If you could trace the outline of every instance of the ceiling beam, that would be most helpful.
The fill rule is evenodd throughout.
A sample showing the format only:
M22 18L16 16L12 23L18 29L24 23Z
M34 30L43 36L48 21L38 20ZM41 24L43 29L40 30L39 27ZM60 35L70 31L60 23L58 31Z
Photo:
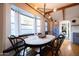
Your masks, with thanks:
M49 19L45 16L40 12L30 5L31 4L25 3L27 5L34 10L40 14L41 14L44 18Z
M30 5L31 4L25 3L27 5L40 14L44 16L43 14Z
M56 11L61 10L71 7L78 5L79 5L79 3L73 3L71 4L63 7L56 9L58 10ZM53 10L49 11L44 14L47 14L53 12Z
M44 2L44 18L45 16L45 12L46 4Z
M45 10L51 10L53 9L45 8ZM39 8L37 9L44 10L44 8L43 8Z
M62 10L63 16L63 20L65 20L65 13L64 9Z
M44 11L43 11L39 9L38 8L39 11L44 13Z

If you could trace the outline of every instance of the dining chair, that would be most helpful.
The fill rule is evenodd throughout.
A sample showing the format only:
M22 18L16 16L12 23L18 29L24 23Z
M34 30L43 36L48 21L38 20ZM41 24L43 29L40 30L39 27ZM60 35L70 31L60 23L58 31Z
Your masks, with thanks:
M59 50L61 52L60 50L61 46L64 41L65 37L65 36L61 34L56 38L55 38L49 46L51 48L52 54L52 55L56 55L56 56L60 54L58 54Z
M25 54L25 52L27 52L26 55L27 56L34 56L38 53L37 52L33 50L27 51L27 45L26 44L23 38L19 37L15 37L14 35L10 35L12 36L8 37L11 43L13 48L14 48L15 52L14 56L22 56L20 55L24 56ZM21 52L22 52L22 53L21 54Z
M24 50L23 54L23 56L25 51L26 45L25 41L21 38L20 37L16 37L13 35L12 35L9 37L7 38L9 39L11 43L13 48L14 48L15 52L14 56L15 55L19 55L22 50Z

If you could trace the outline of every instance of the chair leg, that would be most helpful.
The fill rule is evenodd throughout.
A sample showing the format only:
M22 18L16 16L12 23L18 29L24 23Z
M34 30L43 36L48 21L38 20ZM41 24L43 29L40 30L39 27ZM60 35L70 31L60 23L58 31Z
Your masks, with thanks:
M25 55L26 45L23 52L23 57Z
M60 54L61 52L61 50L59 49Z
M55 56L58 56L59 55L57 50L55 53Z
M41 50L41 46L40 49L40 56L42 56Z
M24 57L25 54L25 50L24 48L23 55Z
M53 57L54 53L52 50L52 55Z

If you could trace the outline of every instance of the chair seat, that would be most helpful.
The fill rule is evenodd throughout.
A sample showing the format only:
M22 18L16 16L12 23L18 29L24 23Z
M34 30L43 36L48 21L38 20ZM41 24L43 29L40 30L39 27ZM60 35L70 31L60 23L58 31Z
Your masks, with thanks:
M37 55L37 52L34 50L32 50L28 51L26 49L25 52L24 56L33 56ZM25 50L23 50L18 51L15 55L16 56L23 56L22 52Z
M34 56L38 54L35 50L31 50L27 52L26 55L27 56Z
M25 43L22 41L18 42L13 46L18 47L25 46Z
M23 47L25 44L24 43L20 41L21 42L16 43L14 47L11 46L3 51L3 53L7 53L16 49L20 47Z
M50 50L49 47L45 46L41 51L41 55L43 56L47 56Z

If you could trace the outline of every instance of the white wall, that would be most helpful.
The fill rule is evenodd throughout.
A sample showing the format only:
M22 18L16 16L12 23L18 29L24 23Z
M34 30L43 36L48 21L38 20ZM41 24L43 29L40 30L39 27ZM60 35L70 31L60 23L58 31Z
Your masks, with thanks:
M60 10L55 12L54 12L51 14L53 19L56 20L60 21L63 20L63 15L62 10Z
M11 45L9 39L8 38L11 32L10 31L11 27L10 29L11 25L10 27L11 23L10 25L11 19L11 14L10 16L11 12L11 5L10 4L6 4L6 2L3 6L3 50L7 48Z
M79 26L72 26L71 28L72 30L72 34L74 32L78 32L79 34Z
M8 37L10 34L10 5L8 4L3 4L1 5L0 3L0 53L4 52L3 51L3 50L10 46L10 41L9 43ZM0 54L0 55L1 55L2 54Z
M65 9L65 19L70 20L71 22L72 28L71 26L71 31L74 32L79 32L79 10L79 5ZM72 23L72 20L74 20L75 18L76 22L74 23ZM78 26L72 26L74 25L78 25Z
M64 12L65 10L65 20L70 20L72 25L79 25L79 5L71 7L65 9ZM60 11L54 12L51 14L53 19L56 20L60 21L63 20L63 15L62 10L58 10ZM74 19L76 19L76 23L72 23L73 18Z
M0 56L2 52L2 45L3 33L3 4L0 4Z
M74 18L79 17L79 5L75 6L68 8L65 9L65 19L70 19L70 20Z

